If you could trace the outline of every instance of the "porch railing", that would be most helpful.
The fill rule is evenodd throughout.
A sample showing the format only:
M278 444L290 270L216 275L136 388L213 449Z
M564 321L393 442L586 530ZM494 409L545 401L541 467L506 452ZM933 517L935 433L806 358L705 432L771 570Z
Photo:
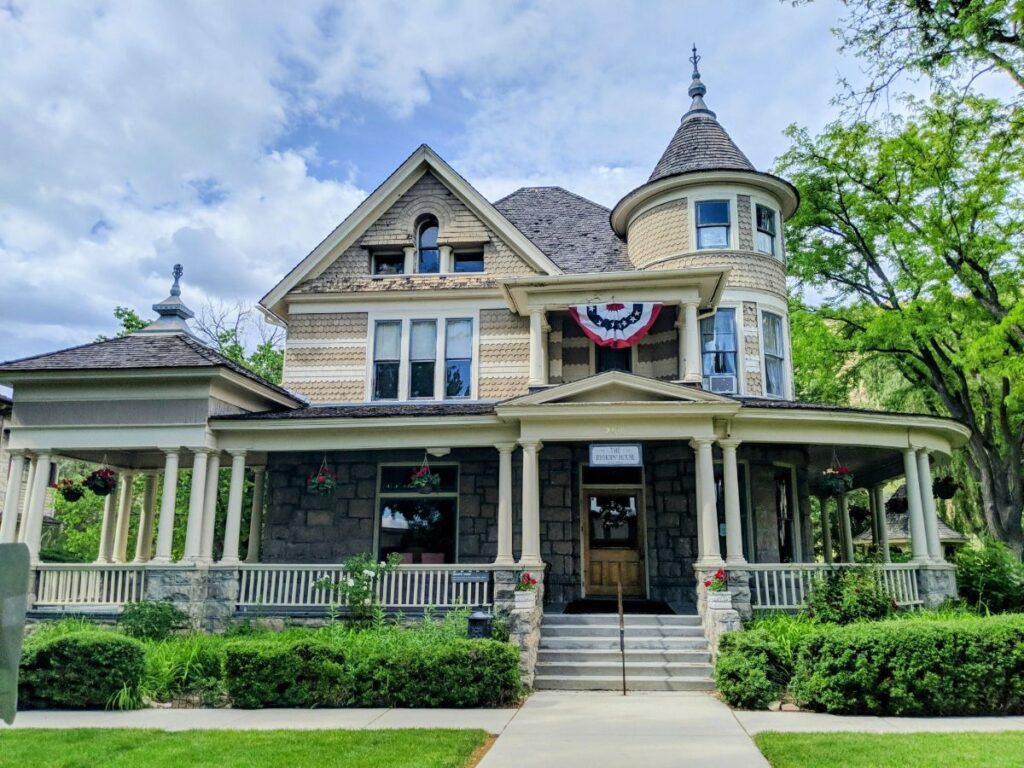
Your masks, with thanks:
M751 606L756 609L798 609L804 606L816 578L830 571L837 571L845 569L877 567L859 564L786 563L782 564L749 564L735 569L750 572ZM878 565L882 579L888 592L900 607L908 607L922 604L916 579L917 565L910 563Z
M146 569L145 565L128 564L39 564L33 566L35 606L87 606L110 607L143 600L145 595Z
M493 603L492 566L478 565L403 565L394 571L381 576L376 586L377 594L381 604L388 608L404 609L447 608L459 606L489 606ZM335 583L345 577L342 566L253 564L241 566L239 595L237 605L241 609L275 608L280 609L304 609L325 608L337 601L337 593L320 585L325 581Z

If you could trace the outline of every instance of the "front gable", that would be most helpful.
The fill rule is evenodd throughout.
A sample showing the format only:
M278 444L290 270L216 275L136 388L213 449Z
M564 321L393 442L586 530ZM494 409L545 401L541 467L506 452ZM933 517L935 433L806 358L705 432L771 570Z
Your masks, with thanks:
M490 287L498 277L560 274L559 268L430 148L423 145L365 200L312 252L260 301L262 307L281 318L287 315L286 298L289 294L328 293L359 291L434 289L467 285ZM414 229L417 218L427 212L437 217L440 231L439 245L483 245L485 252L485 273L462 275L411 275L383 278L370 278L369 255L373 248L401 249L414 244Z
M620 371L609 371L574 382L549 388L507 401L502 407L554 405L593 403L618 403L651 402L738 405L735 400L692 387L651 379Z

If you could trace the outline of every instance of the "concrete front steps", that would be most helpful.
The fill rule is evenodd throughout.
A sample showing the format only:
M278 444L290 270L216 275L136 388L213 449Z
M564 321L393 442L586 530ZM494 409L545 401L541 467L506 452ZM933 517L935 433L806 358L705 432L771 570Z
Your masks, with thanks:
M700 691L714 689L709 651L699 616L627 615L625 622L626 669L627 689L637 691ZM617 616L608 614L547 614L543 617L534 688L551 690L621 690L622 673Z

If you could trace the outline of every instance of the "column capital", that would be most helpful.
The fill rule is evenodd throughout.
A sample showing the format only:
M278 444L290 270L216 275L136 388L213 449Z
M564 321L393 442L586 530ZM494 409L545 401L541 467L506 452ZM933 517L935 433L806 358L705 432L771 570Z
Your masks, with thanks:
M536 452L541 450L543 447L542 441L538 440L521 440L517 443L522 447L524 451L532 451Z
M690 447L695 450L696 450L706 445L710 446L714 444L715 440L714 438L701 437L699 438L692 438L689 442Z
M179 456L183 450L182 448L162 448L161 450L164 454L169 456L172 455Z
M700 302L700 298L686 298L688 299L683 299L678 302L681 306L686 307L690 306L699 307Z
M267 468L263 465L253 466L252 469L255 475L262 475L266 473Z
M186 449L192 453L196 455L200 454L204 454L208 456L212 454L219 453L219 449L206 447L197 447L195 448Z
M718 445L724 449L734 450L741 445L742 441L738 439L734 438L726 438L717 440Z
M238 449L234 450L227 451L233 458L245 458L247 454L247 451L243 449Z
M517 443L513 442L505 442L503 443L498 443L494 444L494 448L500 453L511 453L517 448Z
M912 450L914 450L917 454L921 455L928 456L933 452L932 448L921 446L911 446Z
M12 457L16 457L29 458L29 452L25 449L15 448L17 449L8 449L8 454Z

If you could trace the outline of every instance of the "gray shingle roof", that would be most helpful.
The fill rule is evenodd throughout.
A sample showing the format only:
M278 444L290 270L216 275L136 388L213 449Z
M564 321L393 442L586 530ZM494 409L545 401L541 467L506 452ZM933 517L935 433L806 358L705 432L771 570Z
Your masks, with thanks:
M610 209L559 187L526 187L518 190L494 203L495 208L507 218L560 268L567 273L630 271L635 269L628 258L625 244L612 230L609 221Z
M648 183L671 176L702 171L724 170L756 171L755 167L733 141L718 121L709 115L687 113L649 178Z
M380 403L325 405L314 405L292 410L223 416L218 418L225 420L296 420L326 418L350 418L354 419L409 416L414 417L486 415L495 413L495 404L486 402L445 402L441 403Z
M223 367L279 393L301 402L302 398L268 381L185 333L174 334L130 335L87 344L41 355L0 363L0 373L90 370L116 370Z
M904 542L910 540L909 514L905 513L886 513L886 524L889 542ZM937 528L940 542L966 542L968 538L946 524L939 518ZM868 542L872 540L871 527L854 536L854 542Z

